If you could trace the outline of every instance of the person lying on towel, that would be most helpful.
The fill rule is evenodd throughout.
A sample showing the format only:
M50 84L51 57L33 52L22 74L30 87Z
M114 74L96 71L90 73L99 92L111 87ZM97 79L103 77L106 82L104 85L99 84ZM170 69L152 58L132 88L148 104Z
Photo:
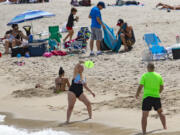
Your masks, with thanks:
M112 4L107 4L110 6L117 6L130 5L141 5L142 3L135 1L126 1L120 0L116 0L116 3L111 5Z
M122 45L124 45L124 51L129 51L133 48L132 47L135 43L135 37L132 26L127 26L129 25L122 20L124 19L119 19L117 23L117 26L119 26L119 31L117 33L117 37L121 36L120 37L122 41Z
M180 10L180 5L175 6L167 5L169 4L158 3L156 6L156 8L161 7L161 9L167 9L176 10Z

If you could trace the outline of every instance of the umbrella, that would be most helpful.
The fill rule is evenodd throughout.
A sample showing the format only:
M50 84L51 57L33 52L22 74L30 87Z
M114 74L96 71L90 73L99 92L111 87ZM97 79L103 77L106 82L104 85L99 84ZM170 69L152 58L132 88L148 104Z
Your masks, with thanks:
M37 10L29 10L23 13L18 15L11 20L7 25L17 24L20 23L28 21L30 21L42 18L55 16L56 15L45 11Z
M52 17L56 15L45 11L37 10L29 10L23 13L18 15L11 20L7 25L17 24L20 23L28 21L30 21L38 19ZM33 32L33 27L32 29L32 34ZM32 27L32 22L31 25Z

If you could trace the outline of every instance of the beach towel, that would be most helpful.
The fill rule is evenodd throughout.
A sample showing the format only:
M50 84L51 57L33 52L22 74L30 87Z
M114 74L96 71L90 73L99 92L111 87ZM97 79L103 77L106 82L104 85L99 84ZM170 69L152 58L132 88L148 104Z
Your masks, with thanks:
M144 6L144 4L136 1L129 1L117 0L115 4L108 4L108 6Z
M109 25L104 24L106 28L102 30L104 30L104 41L108 48L115 52L118 52L121 46L121 42L122 44L120 37L120 33L117 39L115 33L114 35L114 30L108 26Z

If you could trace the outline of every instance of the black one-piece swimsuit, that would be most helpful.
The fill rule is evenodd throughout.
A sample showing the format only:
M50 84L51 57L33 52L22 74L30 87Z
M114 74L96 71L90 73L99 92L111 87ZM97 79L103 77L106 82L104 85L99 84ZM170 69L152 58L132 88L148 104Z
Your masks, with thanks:
M71 87L70 85L69 91L73 92L76 96L78 99L80 96L83 92L83 84L79 83L74 83L74 78L72 81Z

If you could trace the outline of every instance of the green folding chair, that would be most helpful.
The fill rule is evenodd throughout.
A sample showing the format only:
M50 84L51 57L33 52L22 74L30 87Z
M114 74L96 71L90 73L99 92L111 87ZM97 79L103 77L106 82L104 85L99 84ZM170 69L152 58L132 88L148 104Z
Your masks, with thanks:
M61 40L62 36L60 32L59 31L59 26L49 26L49 35L50 33L49 40L49 51L54 51L52 50L58 49L58 45L60 47Z
M50 34L49 39L51 40L55 40L59 43L61 43L61 40L62 36L60 32L59 31L59 26L49 26L49 32Z

